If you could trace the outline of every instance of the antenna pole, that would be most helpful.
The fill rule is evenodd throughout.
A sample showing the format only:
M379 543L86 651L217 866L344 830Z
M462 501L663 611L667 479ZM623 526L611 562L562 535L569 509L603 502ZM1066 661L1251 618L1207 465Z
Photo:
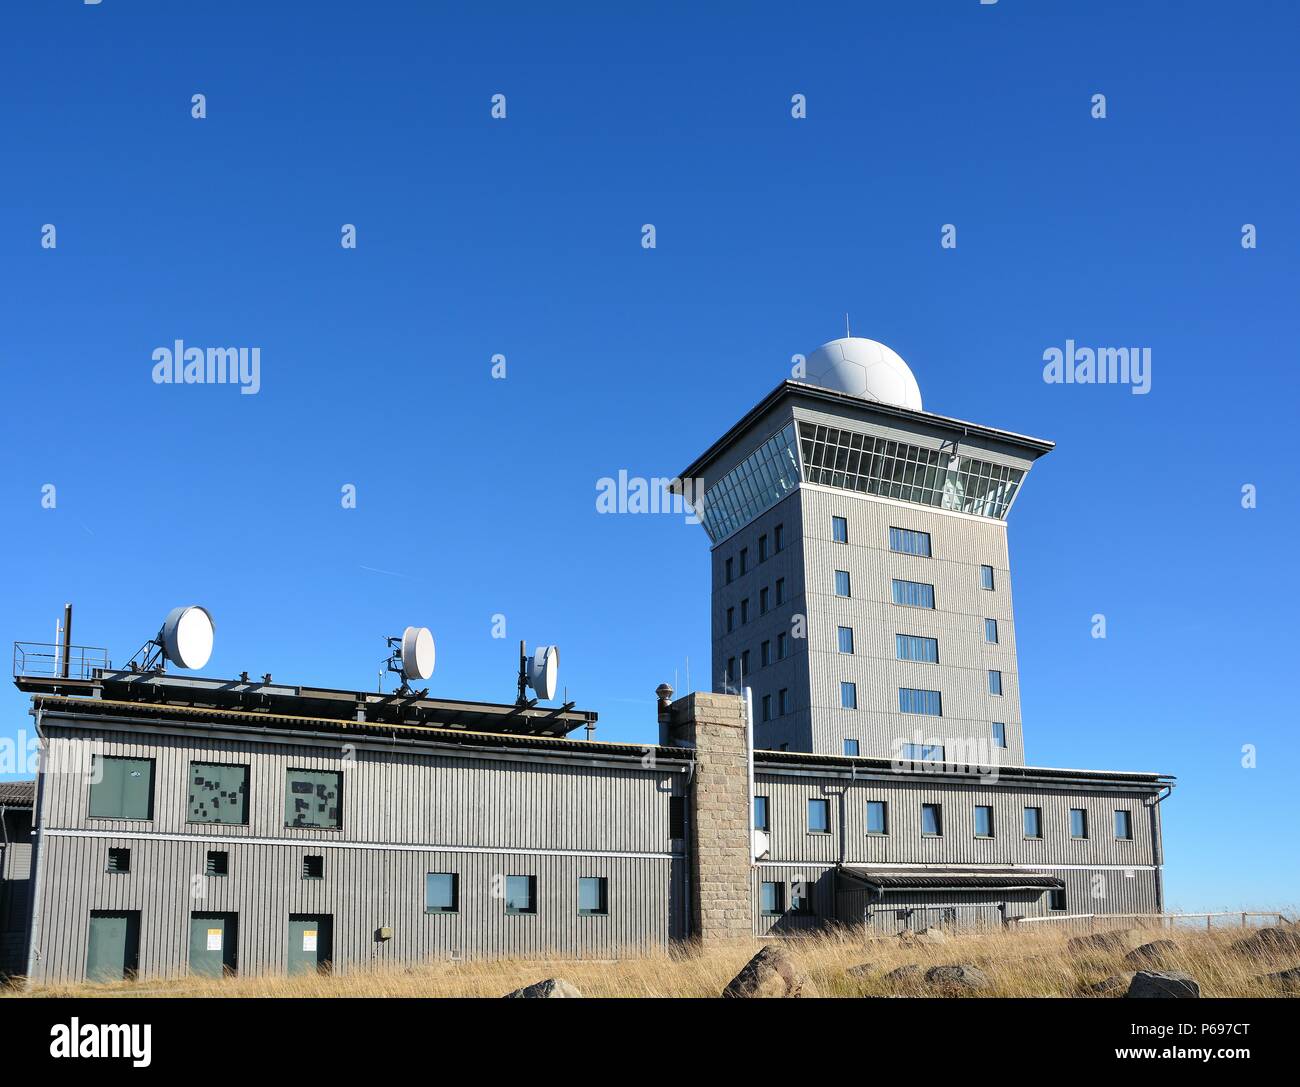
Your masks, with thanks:
M521 704L527 701L526 694L526 643L522 638L520 642L519 659L518 692L518 703Z
M847 312L845 313L846 325L846 338L851 338L851 334L849 317L849 313Z

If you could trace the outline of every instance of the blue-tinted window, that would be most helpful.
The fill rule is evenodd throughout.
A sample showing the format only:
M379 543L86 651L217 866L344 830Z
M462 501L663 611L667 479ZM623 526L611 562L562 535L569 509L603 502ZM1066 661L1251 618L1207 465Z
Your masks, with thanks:
M741 548L739 555L739 572L742 576L748 571L748 548Z
M840 683L841 689L841 707L847 709L857 709L856 684L852 682L844 681Z
M765 831L769 830L769 797L755 795L754 800L754 828Z
M766 614L769 609L769 591L767 587L760 588L759 601L759 611L760 615Z
M988 670L988 679L989 693L995 695L1002 695L1003 691L1002 686L1002 675L1001 671L995 670Z
M846 571L837 570L835 573L835 595L842 597L851 597L851 591L850 574Z
M726 629L727 633L733 632L735 627L735 607L728 607L726 611Z
M859 741L855 739L845 739L843 743L844 749L844 755L852 757L856 757L860 754Z
M786 715L789 711L789 694L788 689L780 689L778 693L778 711L780 715Z
M908 530L892 527L889 530L889 546L892 551L923 557L931 557L931 538L929 533L921 531Z
M536 912L536 877L529 875L507 875L506 880L506 892L505 907L507 913L518 914L530 914Z
M740 621L742 625L748 623L749 619L749 599L746 598L741 600L740 611Z
M725 560L725 583L730 584L734 579L734 562L733 558L729 557Z
M765 667L771 664L771 642L766 640L761 643L760 650L760 666Z
M773 530L774 551L778 553L783 550L783 524L777 524Z
M993 722L992 727L993 739L996 746L1003 748L1007 747L1005 724L1002 722Z
M902 754L903 759L911 762L926 761L944 761L945 751L944 745L907 743L903 745Z
M760 899L761 913L766 916L778 916L784 912L783 900L784 896L784 885L776 882L763 882L760 886Z
M1085 839L1089 837L1088 830L1087 811L1084 809L1071 809L1071 837L1077 839Z
M933 585L897 579L893 579L892 586L893 602L898 605L933 609L935 605Z
M807 805L808 831L814 833L829 833L830 829L829 801L824 799L809 799Z
M985 641L991 643L998 643L999 639L998 632L998 624L996 619L986 618L984 622L985 626Z
M426 912L458 912L458 873L427 873L426 878Z
M588 916L608 914L607 894L607 881L605 877L579 877L578 884L578 911L580 915Z
M772 697L769 693L762 696L761 705L761 721L766 722L771 720Z
M785 598L784 592L785 578L777 578L775 585L775 604L778 606L782 604Z
M838 516L832 516L833 541L839 543L848 543L848 538L847 522L846 518Z
M766 561L768 557L768 538L766 534L758 536L758 559L760 563Z
M922 804L922 835L927 836L941 836L943 832L942 825L942 812L940 804Z
M781 660L785 659L786 653L786 637L785 633L778 633L777 640L777 659Z
M873 834L884 835L888 833L887 803L883 801L867 801L867 834Z
M1024 807L1024 837L1028 839L1038 839L1042 837L1042 813L1040 807Z
M921 689L899 688L899 706L902 713L942 716L942 702L940 692Z
M1129 810L1115 810L1115 838L1119 840L1132 840L1132 835L1131 816Z
M841 626L837 628L838 642L838 648L840 653L849 654L854 654L854 642L853 631L851 627Z
M896 654L898 659L903 660L938 663L939 659L937 639L929 637L896 634Z
M980 565L980 583L982 588L990 591L994 590L994 574L993 567L989 565Z
M977 805L974 810L975 820L975 837L990 838L994 837L993 828L993 810L991 806Z
M765 442L705 493L701 505L700 514L706 530L715 544L750 522L773 506L798 485L799 471L794 446L794 426L793 422Z

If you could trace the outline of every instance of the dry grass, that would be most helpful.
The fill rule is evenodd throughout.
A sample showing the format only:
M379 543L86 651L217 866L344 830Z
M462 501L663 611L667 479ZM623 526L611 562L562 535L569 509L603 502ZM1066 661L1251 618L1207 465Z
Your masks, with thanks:
M540 958L453 963L437 962L406 968L378 968L331 976L245 976L222 979L186 978L129 983L57 985L30 990L31 996L376 997L499 997L514 989L553 975L568 979L589 997L716 997L760 944L705 951L655 952L611 961ZM943 946L908 947L895 937L865 938L848 930L789 940L785 944L822 995L846 997L898 995L902 991L882 977L891 969L910 963L924 968L949 962L978 965L989 977L992 987L981 995L1017 997L1078 996L1088 984L1134 969L1123 962L1123 952L1075 956L1066 951L1066 940L1081 930L1040 924L1000 931L954 933ZM1163 969L1183 970L1198 979L1204 997L1285 996L1258 976L1300 966L1300 952L1254 957L1232 951L1229 946L1254 930L1227 927L1213 930L1133 930L1127 948L1155 939L1173 938L1180 946ZM869 962L878 968L865 979L846 975L847 968Z

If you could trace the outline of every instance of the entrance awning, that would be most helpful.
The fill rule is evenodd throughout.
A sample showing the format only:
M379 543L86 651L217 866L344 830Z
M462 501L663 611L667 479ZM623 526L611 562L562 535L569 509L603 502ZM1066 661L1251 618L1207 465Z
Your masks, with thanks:
M1061 877L1007 866L992 866L959 868L917 867L879 867L847 865L837 869L840 875L850 881L863 885L877 893L896 890L953 891L1061 889L1065 884Z

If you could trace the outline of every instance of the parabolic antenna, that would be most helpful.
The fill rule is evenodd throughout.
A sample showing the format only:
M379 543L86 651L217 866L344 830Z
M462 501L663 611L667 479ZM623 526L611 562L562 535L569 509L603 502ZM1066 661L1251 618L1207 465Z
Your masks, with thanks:
M400 649L401 674L405 680L427 680L432 676L435 666L435 643L429 628L409 626L403 632Z
M541 700L549 700L554 697L558 681L559 651L558 646L542 646L535 651L529 669L528 685L533 689Z
M163 651L167 659L179 667L186 669L201 669L210 659L214 640L214 624L210 614L204 607L193 605L173 608L166 617L160 635Z

